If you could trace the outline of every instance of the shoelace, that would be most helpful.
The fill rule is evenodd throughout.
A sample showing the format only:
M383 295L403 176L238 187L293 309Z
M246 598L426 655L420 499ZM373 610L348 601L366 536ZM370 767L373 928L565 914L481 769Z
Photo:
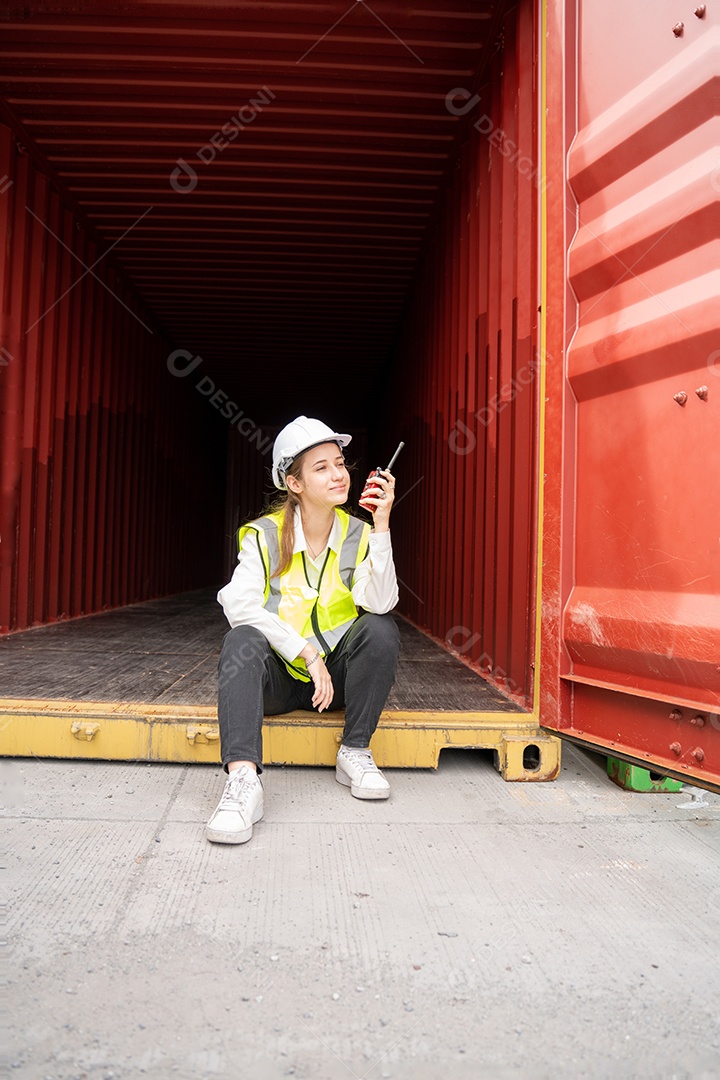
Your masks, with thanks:
M239 770L233 773L226 783L220 802L218 809L236 809L244 810L250 797L252 784L245 775L241 775L241 771Z
M359 750L347 749L342 751L342 756L346 758L350 763L359 765L365 771L379 771L376 766L372 757L372 752L369 750Z

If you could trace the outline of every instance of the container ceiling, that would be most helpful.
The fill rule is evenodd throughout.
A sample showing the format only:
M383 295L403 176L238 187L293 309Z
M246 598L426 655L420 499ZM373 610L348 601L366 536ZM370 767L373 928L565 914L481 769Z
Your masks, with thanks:
M498 37L502 3L479 0L411 4L394 0L281 3L119 3L108 15L108 5L73 4L71 14L52 15L53 5L27 4L2 24L0 89L18 136L37 145L66 195L96 232L101 252L121 266L159 323L179 347L202 355L227 393L274 420L272 402L283 399L277 415L287 414L287 379L331 411L341 406L347 422L364 423L390 356L412 277L450 174L465 121L447 110L446 94L457 87L473 90Z

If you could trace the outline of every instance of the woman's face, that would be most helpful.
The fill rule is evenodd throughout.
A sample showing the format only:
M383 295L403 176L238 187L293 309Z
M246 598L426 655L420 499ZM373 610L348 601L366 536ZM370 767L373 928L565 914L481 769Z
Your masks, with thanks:
M340 449L336 443L328 442L312 448L303 455L300 477L301 490L296 492L302 501L312 505L330 507L342 506L347 500L350 487L350 477Z

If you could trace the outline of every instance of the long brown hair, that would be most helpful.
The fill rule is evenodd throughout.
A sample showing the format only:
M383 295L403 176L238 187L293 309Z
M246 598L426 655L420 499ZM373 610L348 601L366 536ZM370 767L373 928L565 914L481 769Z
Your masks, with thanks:
M295 538L295 509L300 505L298 497L288 488L284 493L274 500L265 512L265 514L282 512L281 540L279 566L271 576L279 578L288 568L292 560ZM287 470L285 475L294 477L299 480L302 469L302 460L303 456L301 453L292 463Z

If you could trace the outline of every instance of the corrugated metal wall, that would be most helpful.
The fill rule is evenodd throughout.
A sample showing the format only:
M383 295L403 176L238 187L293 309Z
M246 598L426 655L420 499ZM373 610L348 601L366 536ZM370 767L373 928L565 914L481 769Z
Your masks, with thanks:
M577 302L577 330L567 351L566 374L574 396L574 516L568 520L562 544L572 550L571 590L562 625L573 688L572 711L562 727L568 733L653 760L661 773L671 768L717 784L720 779L720 561L718 557L720 430L720 401L717 384L720 331L718 227L719 215L717 89L720 12L710 4L687 12L671 32L678 9L668 0L630 11L616 0L600 12L593 3L581 3L578 39L578 131L568 158L568 174L577 206L577 230L569 249L568 271ZM614 33L620 17L624 34Z
M578 231L570 248L569 275L578 300L578 329L568 353L567 373L577 402L577 467L573 589L565 613L564 634L574 677L619 689L627 687L715 708L720 704L720 565L718 551L720 432L714 363L718 342L718 186L712 183L718 164L716 104L711 87L717 79L718 16L690 19L681 39L667 32L661 17L638 14L625 27L638 43L652 33L654 46L629 73L610 51L616 42L604 19L592 8L584 13L581 38L580 129L568 161L569 174L578 206ZM614 58L619 77L611 89L594 50L603 33L607 34L603 56ZM716 468L713 494L702 478L713 461Z
M17 629L202 586L218 578L222 559L218 537L222 526L223 476L221 440L226 432L207 403L167 369L170 347L135 300L125 281L115 272L26 153L19 152L10 129L0 125L0 160L3 164L0 203L0 232L6 239L6 259L0 266L2 321L0 384L2 399L2 565L0 592L1 629Z
M500 11L511 0L458 0L412 4L375 0L370 5L339 0L289 0L282 4L173 2L111 5L84 0L58 7L30 0L3 18L0 39L0 101L41 151L76 202L178 345L202 354L218 386L260 423L289 421L281 387L297 379L298 370L312 371L312 402L356 427L364 426L375 401L374 384L387 358L456 144L459 122L443 105L447 90L471 79L495 45ZM353 370L351 395L342 375Z
M237 560L237 531L239 526L262 511L266 501L266 494L273 485L267 480L272 461L272 447L277 429L254 428L246 430L231 429L228 437L227 452L224 545L224 581L229 580Z
M401 433L409 445L396 469L406 495L397 501L393 539L402 580L401 611L483 671L506 691L526 701L531 691L533 617L536 396L538 308L537 291L537 203L541 179L537 161L533 11L525 4L505 18L502 50L496 53L489 82L476 93L451 95L451 108L467 110L468 131L453 182L425 259L404 324L391 383L383 440L389 447Z

